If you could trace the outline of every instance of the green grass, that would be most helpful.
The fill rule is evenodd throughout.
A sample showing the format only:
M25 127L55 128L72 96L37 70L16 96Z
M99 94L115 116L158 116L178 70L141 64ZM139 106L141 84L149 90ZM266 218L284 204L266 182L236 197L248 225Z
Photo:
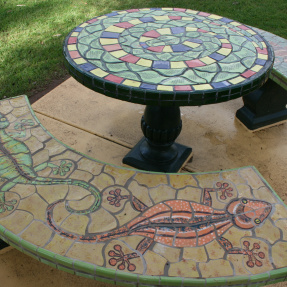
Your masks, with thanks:
M43 89L53 80L62 78L68 74L63 64L62 45L65 37L71 29L88 19L117 10L148 7L171 7L188 8L212 13L227 17L249 25L257 27L273 33L287 39L287 0L281 0L179 0L147 0L143 1L133 0L33 0L0 0L0 98L16 96L20 94L26 94L30 96Z

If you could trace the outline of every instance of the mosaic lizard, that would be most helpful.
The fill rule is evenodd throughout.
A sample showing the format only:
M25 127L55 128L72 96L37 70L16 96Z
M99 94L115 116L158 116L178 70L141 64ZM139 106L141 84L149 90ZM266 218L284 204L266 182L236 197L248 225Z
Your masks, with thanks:
M212 207L212 200L210 192L218 190L215 188L205 188L203 191L203 198L202 203L184 200L169 200L161 202L153 206L148 207L132 195L131 202L134 208L141 213L140 215L121 227L105 233L97 234L78 235L66 232L56 225L53 219L53 210L56 205L64 200L60 200L50 205L47 210L47 222L54 230L62 236L82 242L92 243L93 242L102 242L126 236L139 235L144 237L138 245L136 249L140 254L144 254L153 243L156 242L173 247L197 247L205 245L214 240L218 241L224 249L230 253L237 254L242 254L250 256L255 256L253 250L249 250L248 242L243 242L246 249L238 248L233 248L232 244L226 239L222 235L233 226L242 229L252 229L264 222L272 210L271 204L265 201L242 198L231 200L226 206L225 210L219 210ZM141 255L137 253L123 254L121 245L115 245L113 250L109 251L109 256L113 257L109 260L110 265L115 266L119 260L123 262L117 267L123 270L127 261L129 271L134 271L137 267L128 261ZM120 200L129 198L131 196L121 196L119 188L117 193L112 193L116 197L117 207ZM254 260L249 260L247 264L252 265ZM262 263L255 258L258 266ZM261 251L259 257L265 256ZM258 246L253 248L258 250Z

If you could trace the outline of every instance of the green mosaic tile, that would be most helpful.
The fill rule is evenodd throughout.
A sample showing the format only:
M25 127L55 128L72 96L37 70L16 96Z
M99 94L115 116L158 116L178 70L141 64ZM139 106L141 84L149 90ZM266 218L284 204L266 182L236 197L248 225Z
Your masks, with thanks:
M75 271L69 268L65 267L61 265L57 265L57 269L62 270L60 271L64 271L71 274L75 274Z
M224 278L224 277L222 278L207 278L206 281L206 286L210 287L217 286L222 286L226 285L227 279L228 278Z
M249 276L236 276L234 277L228 277L227 280L227 286L231 286L241 284L248 284L249 280Z
M50 260L54 260L55 255L56 254L43 248L39 248L38 247L37 252L41 258L45 258Z
M31 251L29 252L33 252L37 253L38 246L35 245L25 240L21 240L21 246L27 250Z
M89 274L94 274L95 272L95 268L97 268L93 265L85 262L82 262L77 260L75 261L74 262L74 269L77 271L83 271Z
M13 233L7 230L5 232L5 236L4 234L5 238L6 238L13 243L17 245L20 244L18 245L22 245L23 241L20 240L22 239Z
M110 278L114 279L116 275L116 271L114 270L102 267L96 267L95 275L98 276L109 278Z
M26 250L22 250L23 253L39 261L40 260L38 256L37 255Z
M195 286L202 287L206 286L206 281L205 279L189 278L184 278L183 285L184 286Z
M278 278L287 277L287 268L279 268L281 269L277 269L270 271L270 279L274 279Z
M94 276L83 272L75 271L75 275L87 278L93 280L95 279Z
M52 262L42 258L40 258L40 261L45 264L49 265L50 267L57 268L57 266L54 262L53 264Z
M117 279L124 281L130 281L137 282L138 280L138 276L137 274L133 274L124 272L117 271L116 274L116 279L119 280Z
M114 280L111 279L98 276L95 277L95 278L97 281L111 284L115 285L116 284Z
M183 280L183 278L177 277L161 277L160 280L160 284L164 286L182 286Z
M158 276L139 276L139 283L142 285L158 285L160 282L160 277Z
M74 260L71 259L60 255L56 254L54 258L55 258L55 262L65 266L68 267L73 268L73 264Z

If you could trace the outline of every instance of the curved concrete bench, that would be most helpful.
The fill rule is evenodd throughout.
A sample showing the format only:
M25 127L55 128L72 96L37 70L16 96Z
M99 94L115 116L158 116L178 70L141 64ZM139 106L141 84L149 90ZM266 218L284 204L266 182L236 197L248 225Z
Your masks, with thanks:
M192 174L165 174L145 172L117 167L94 160L69 148L55 139L39 122L32 110L26 96L0 101L0 230L1 238L19 250L53 267L75 274L102 281L124 286L259 286L285 280L287 275L287 208L253 166L224 171Z

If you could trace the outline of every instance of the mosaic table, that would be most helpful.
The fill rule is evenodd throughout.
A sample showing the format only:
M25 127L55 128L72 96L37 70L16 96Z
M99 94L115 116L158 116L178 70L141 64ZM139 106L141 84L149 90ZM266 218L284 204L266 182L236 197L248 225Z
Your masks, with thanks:
M0 237L19 250L46 264L70 273L105 282L129 287L144 286L258 286L287 280L287 208L280 199L254 167L247 167L208 173L178 174L155 173L121 168L94 160L66 146L53 137L40 123L30 107L28 99L24 96L0 101Z
M222 102L246 95L262 86L267 80L274 61L272 48L260 35L251 28L230 19L212 14L187 9L169 8L148 8L113 12L106 15L94 18L78 26L67 36L64 46L64 53L68 69L72 76L84 85L107 96L122 100L146 105L146 109L141 122L144 137L124 159L123 162L137 168L157 171L172 172L177 171L191 154L191 148L174 143L182 128L179 106L211 104Z

